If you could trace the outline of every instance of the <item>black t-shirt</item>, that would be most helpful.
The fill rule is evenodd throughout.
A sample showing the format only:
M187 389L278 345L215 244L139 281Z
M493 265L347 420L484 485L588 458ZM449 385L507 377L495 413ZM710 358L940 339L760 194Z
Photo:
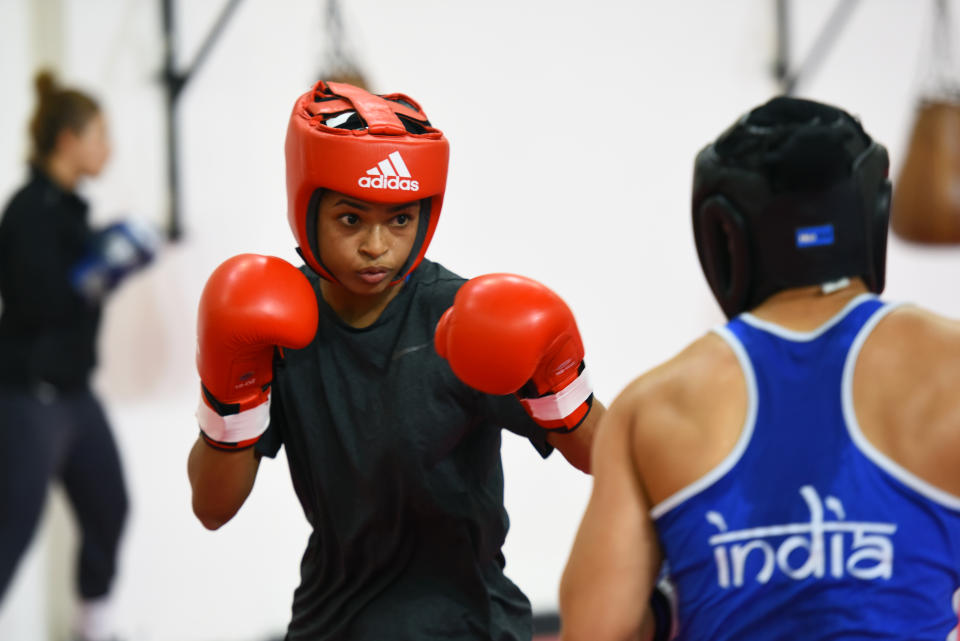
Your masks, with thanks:
M85 386L96 362L96 338L101 312L100 305L86 301L77 294L70 283L70 269L83 257L92 234L88 221L88 204L74 193L63 190L39 170L33 169L29 182L11 198L0 221L0 297L2 304L0 315L0 385L32 386L42 381L63 389Z
M273 457L284 443L294 487L313 530L301 563L301 583L295 594L288 639L378 641L493 639L499 641L529 640L532 634L529 601L503 573L502 547L509 524L503 501L503 475L500 452L502 426L529 439L544 457L551 452L544 430L529 418L515 397L483 395L460 382L433 347L433 329L465 280L425 259L374 325L358 330L342 322L320 296L319 278L305 268L320 302L320 326L312 344L301 350L286 350L284 358L276 360L270 426L257 445L258 452Z

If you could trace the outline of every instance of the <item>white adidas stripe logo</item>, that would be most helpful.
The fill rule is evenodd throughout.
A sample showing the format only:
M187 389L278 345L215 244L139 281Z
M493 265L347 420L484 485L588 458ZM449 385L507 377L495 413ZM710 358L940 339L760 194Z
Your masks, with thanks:
M386 189L391 189L407 191L419 191L419 182L411 179L411 175L403 159L398 151L394 151L372 168L367 170L367 175L358 179L358 185L365 188Z
M366 174L374 176L382 175L387 176L399 176L405 178L410 178L411 176L399 152L395 151L390 154L387 158L379 162L377 166L368 170Z

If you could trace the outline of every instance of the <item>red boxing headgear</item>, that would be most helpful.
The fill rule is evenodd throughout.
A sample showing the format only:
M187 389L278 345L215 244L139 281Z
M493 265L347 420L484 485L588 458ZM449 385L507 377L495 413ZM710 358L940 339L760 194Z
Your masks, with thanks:
M319 197L326 188L361 200L388 204L423 200L416 242L395 283L401 282L420 263L433 236L440 213L445 187L450 146L440 130L432 127L418 104L403 94L375 95L348 84L322 81L297 99L290 118L285 145L289 223L305 262L321 276L332 281L336 280L324 266L318 252L316 221Z

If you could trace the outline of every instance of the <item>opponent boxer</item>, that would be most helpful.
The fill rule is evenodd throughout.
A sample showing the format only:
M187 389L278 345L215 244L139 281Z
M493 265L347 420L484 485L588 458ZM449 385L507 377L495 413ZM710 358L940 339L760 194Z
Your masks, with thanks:
M281 259L247 254L228 259L208 280L199 304L198 365L203 391L198 413L201 433L188 459L195 513L205 526L214 529L231 519L249 494L262 456L273 457L284 444L295 490L313 530L304 555L287 638L316 640L531 639L530 602L504 574L503 544L507 530L500 448L502 426L528 439L543 457L557 447L574 466L587 471L594 427L604 407L592 397L578 328L567 305L545 286L515 275L493 274L466 281L424 257L439 218L447 174L448 141L411 98L398 94L377 96L347 84L320 82L296 101L285 140L289 222L306 265L298 270Z
M96 344L103 304L115 286L149 262L156 248L154 238L140 227L122 221L98 230L88 224L88 203L79 192L82 181L99 175L111 154L105 117L96 100L84 92L60 86L48 71L36 77L37 105L30 124L30 180L10 198L0 222L0 469L0 598L5 593L20 558L34 535L51 481L62 482L80 529L76 587L81 601L74 627L75 639L86 641L114 640L114 618L111 591L128 500L118 449L100 402L89 383L96 364Z
M887 152L850 115L826 104L778 97L746 114L696 157L693 184L693 227L702 268L729 322L698 339L676 357L637 379L615 400L599 427L593 459L594 489L562 580L561 611L566 641L650 638L640 608L662 568L676 588L679 639L903 639L940 641L956 638L960 575L960 325L917 307L889 304L876 297L883 290L890 189Z

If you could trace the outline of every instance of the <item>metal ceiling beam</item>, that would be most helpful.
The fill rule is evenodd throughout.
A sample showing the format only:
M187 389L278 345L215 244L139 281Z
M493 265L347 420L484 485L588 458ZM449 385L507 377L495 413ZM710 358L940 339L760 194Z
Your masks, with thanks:
M794 93L801 80L805 80L814 72L835 42L857 4L860 0L839 0L815 40L806 57L795 69L791 69L790 54L790 0L775 0L775 15L777 38L777 47L773 69L774 75L779 84L783 94L790 95Z
M180 239L183 232L178 170L179 166L179 131L178 104L183 90L201 67L242 0L228 0L190 65L184 70L177 70L177 44L174 0L161 0L163 24L164 48L162 79L165 90L165 96L167 135L167 172L169 203L166 230L168 238L172 241Z

